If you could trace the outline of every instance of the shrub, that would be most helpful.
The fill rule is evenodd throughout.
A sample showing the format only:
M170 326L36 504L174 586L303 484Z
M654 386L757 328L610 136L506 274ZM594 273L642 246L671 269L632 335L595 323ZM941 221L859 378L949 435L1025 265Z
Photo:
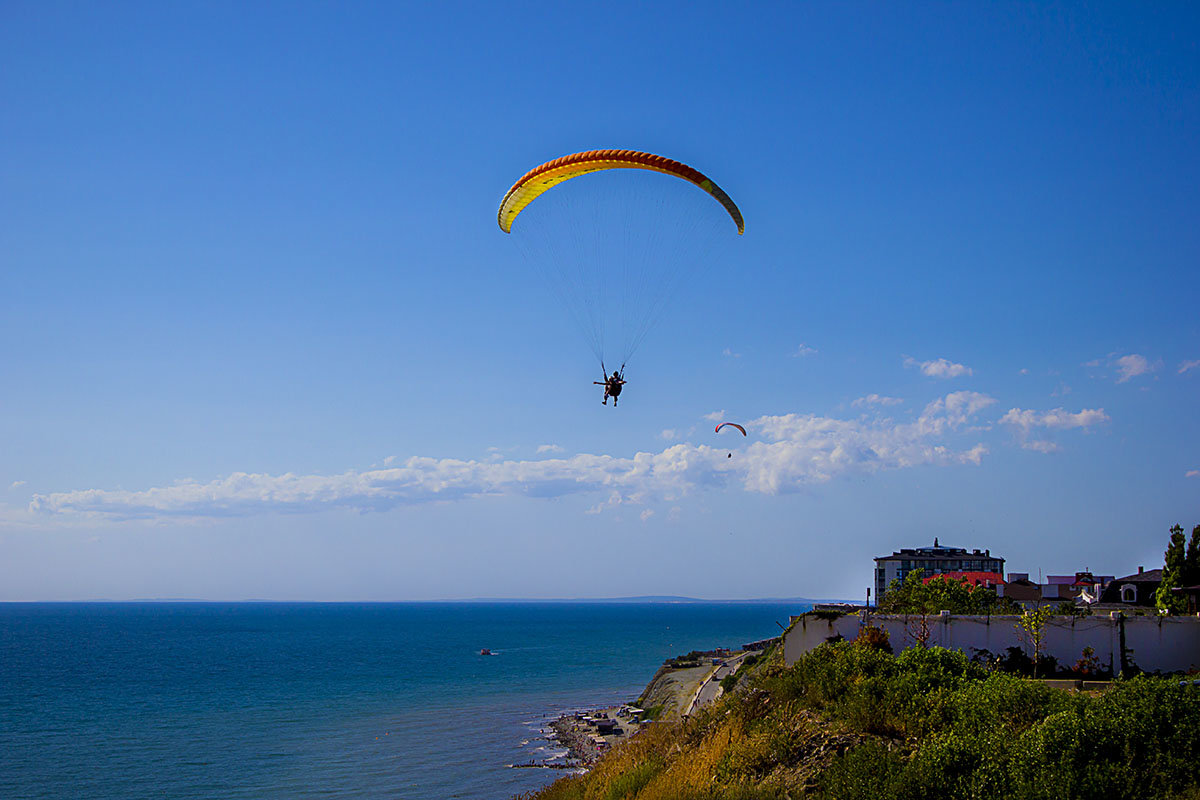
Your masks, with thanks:
M881 742L868 741L837 757L822 776L821 785L822 794L830 798L874 798L878 800L889 800L895 797L895 784L904 766L904 760L898 752L894 752Z
M860 629L858 636L855 640L855 643L864 646L890 653L889 654L893 652L889 639L889 635L886 630L875 626L867 625Z

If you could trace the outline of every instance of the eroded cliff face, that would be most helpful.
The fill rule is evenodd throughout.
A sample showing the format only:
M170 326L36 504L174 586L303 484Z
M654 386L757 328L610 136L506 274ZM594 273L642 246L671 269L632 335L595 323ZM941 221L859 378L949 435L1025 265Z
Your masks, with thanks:
M649 712L652 718L662 722L678 720L682 716L700 684L712 669L711 665L679 669L663 665L656 673L638 700L639 706Z

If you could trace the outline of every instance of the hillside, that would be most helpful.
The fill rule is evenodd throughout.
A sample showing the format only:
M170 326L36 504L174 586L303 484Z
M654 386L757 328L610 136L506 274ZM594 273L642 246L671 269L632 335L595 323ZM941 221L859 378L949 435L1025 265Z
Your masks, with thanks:
M958 652L937 648L909 650L898 656L861 642L825 644L786 669L777 650L744 672L734 690L689 720L659 722L608 753L588 774L561 780L528 797L540 800L759 800L803 797L874 800L890 798L1118 798L1200 798L1200 686L1175 678L1138 677L1117 682L1099 697L1068 693L1035 681L983 669Z

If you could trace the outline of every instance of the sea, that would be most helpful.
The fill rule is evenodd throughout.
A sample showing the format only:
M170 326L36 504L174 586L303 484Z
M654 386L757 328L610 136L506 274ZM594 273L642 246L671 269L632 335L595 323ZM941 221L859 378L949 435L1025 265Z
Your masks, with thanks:
M544 767L516 769L515 764L561 765L566 750L548 738L548 722L565 712L634 701L665 659L695 650L732 647L778 635L779 625L810 607L807 603L575 602L483 602L360 604L136 602L128 603L0 604L0 798L122 800L141 798L381 798L505 800L542 787L568 772Z

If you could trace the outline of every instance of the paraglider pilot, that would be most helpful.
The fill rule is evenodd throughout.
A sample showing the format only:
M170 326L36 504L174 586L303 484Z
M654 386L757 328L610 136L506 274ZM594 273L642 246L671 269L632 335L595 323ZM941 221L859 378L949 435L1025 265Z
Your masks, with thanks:
M616 406L623 386L626 382L619 371L614 371L611 376L606 376L604 382L594 381L594 384L604 386L604 398L602 403L607 405L607 399L611 396L614 401L614 409Z

